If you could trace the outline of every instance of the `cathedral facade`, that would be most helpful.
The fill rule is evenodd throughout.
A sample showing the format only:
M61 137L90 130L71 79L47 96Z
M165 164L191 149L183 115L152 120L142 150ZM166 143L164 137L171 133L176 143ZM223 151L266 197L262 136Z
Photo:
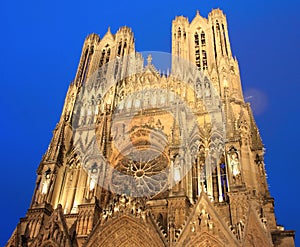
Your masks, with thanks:
M7 243L7 247L28 246L36 247L81 246L101 247L112 246L284 246L294 246L294 231L288 230L277 224L274 212L274 201L269 192L264 164L264 147L249 104L244 102L238 62L232 55L226 17L220 9L214 9L205 19L198 12L191 22L184 16L176 17L172 23L172 54L151 54L144 63L143 54L135 51L134 36L130 28L122 27L113 35L109 29L102 39L95 33L86 38L75 78L69 87L60 119L55 128L51 142L38 167L36 184L31 203L25 217L21 219ZM169 61L171 70L161 71L157 68L156 59Z

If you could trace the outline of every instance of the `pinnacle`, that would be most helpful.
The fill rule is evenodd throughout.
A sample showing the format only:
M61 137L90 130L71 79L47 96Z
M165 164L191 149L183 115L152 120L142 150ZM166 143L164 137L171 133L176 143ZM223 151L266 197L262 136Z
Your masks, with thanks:
M111 34L111 29L109 25L108 27L107 34Z
M150 65L152 64L152 56L150 53L147 58L147 62L149 66Z

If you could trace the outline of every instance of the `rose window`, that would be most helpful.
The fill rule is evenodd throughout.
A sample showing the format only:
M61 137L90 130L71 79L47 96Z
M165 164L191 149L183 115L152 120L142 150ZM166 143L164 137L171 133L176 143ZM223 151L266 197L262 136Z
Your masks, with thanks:
M157 194L167 188L168 178L168 159L164 155L157 152L150 150L146 151L139 151L126 156L118 162L118 164L115 168L112 175L112 186L115 192L119 194L126 194L130 196L139 197L151 197Z

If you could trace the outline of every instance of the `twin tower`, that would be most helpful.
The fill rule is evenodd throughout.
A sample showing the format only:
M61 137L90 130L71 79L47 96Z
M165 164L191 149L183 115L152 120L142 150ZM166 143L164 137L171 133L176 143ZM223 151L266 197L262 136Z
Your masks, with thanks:
M21 219L8 242L8 247L27 246L100 246L287 246L294 246L294 231L286 230L276 222L274 211L274 200L269 194L264 163L264 147L249 104L244 101L241 84L238 62L232 55L226 17L220 9L214 9L206 19L197 12L191 23L185 16L176 17L172 24L172 55L152 53L145 64L142 54L135 51L134 37L130 28L122 27L113 35L109 29L102 39L96 34L89 35L85 40L75 80L69 86L61 117L53 133L53 138L37 170L37 180L31 203L25 217ZM155 67L156 58L169 60L172 69L164 74Z

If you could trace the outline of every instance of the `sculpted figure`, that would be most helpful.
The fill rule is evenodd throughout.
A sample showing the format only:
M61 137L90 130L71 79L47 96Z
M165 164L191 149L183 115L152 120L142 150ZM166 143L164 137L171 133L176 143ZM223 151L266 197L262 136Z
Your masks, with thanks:
M230 162L233 176L236 177L240 174L239 161L238 156L236 152L233 152L230 156L231 159Z

